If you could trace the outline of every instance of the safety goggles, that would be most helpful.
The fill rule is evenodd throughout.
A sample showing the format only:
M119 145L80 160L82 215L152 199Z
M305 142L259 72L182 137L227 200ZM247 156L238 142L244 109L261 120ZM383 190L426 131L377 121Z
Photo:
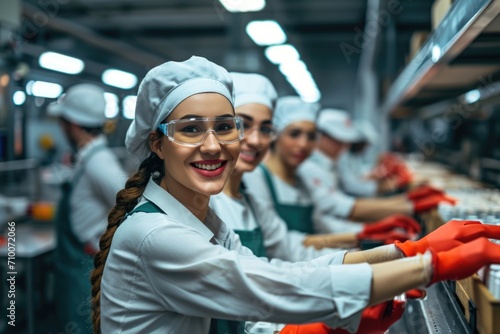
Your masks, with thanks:
M206 139L210 131L214 134L220 144L230 144L241 140L244 134L243 125L243 121L240 117L224 116L222 117L192 118L175 120L165 123L160 124L158 128L171 141L181 145L195 147L201 145Z
M265 124L259 125L252 125L251 123L247 122L244 121L243 128L244 126L244 131L246 136L250 135L251 132L256 131L263 140L267 140L270 141L275 139L276 135L276 130L270 125Z

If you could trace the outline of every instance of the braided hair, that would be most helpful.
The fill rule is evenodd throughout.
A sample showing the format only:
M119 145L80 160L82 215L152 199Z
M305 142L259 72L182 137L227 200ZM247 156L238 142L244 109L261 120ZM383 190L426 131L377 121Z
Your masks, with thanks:
M142 162L137 172L128 179L124 188L117 193L115 205L108 215L108 222L107 229L101 237L99 245L100 251L94 256L94 270L92 271L90 279L92 288L92 300L91 304L92 310L92 320L95 334L101 333L100 326L100 299L101 281L104 269L109 253L113 237L117 229L125 219L127 214L135 208L147 185L152 174L159 171L161 177L164 173L163 168L163 161L155 153L151 153L151 155ZM152 134L152 141L161 136L158 132Z

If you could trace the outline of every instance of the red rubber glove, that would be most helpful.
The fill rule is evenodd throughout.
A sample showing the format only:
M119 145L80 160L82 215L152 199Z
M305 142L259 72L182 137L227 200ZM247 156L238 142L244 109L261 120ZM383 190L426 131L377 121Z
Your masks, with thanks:
M397 231L389 231L391 232L386 232L382 233L372 234L363 238L357 240L367 240L383 242L385 244L392 244L397 241L404 242L408 240L414 240L416 236L416 234L412 233L408 233Z
M412 190L407 193L407 198L413 201L422 198L437 194L444 195L445 191L441 189L428 185L423 185L419 187L416 187L418 188Z
M467 278L477 272L482 266L493 264L500 264L500 245L493 243L485 238L479 238L468 243L466 243L447 251L438 253L433 250L433 274L430 285L439 281L448 280L455 280Z
M395 229L405 230L410 233L418 233L422 230L420 226L416 220L409 216L401 214L395 214L381 220L370 223L365 223L362 231L358 234L361 238L366 237L370 235L382 233L389 232Z
M419 240L415 241L407 241L403 243L396 241L395 246L399 248L403 253L407 257L425 253L429 249L430 249L436 252L441 252L449 250L478 238L482 237L494 239L500 239L500 226L483 224L479 221L459 220L451 220L426 236Z
M450 196L442 194L435 194L427 197L419 198L413 201L414 205L414 213L421 213L437 207L441 202L446 202L455 205L458 200Z
M371 334L382 334L393 324L400 319L404 311L406 302L399 300L393 300L368 307L363 310L360 324L356 333ZM341 328L333 329L327 326L323 323L311 323L313 324L295 325L286 325L280 332L280 334L349 334L349 332Z

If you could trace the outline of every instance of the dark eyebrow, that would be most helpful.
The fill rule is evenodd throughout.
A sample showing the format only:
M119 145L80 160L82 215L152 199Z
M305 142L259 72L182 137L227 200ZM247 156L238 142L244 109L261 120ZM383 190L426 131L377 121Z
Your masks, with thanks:
M180 118L180 119L184 119L199 118L208 118L205 116L190 114L189 114ZM223 114L225 115L214 116L217 117L234 117L234 115L230 114Z

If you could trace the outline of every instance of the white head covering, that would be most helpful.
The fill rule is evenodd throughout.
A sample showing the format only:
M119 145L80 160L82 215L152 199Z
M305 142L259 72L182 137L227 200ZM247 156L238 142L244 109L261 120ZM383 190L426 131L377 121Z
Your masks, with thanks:
M260 74L231 72L230 74L233 80L235 100L234 106L236 108L244 104L255 103L264 105L272 110L275 108L277 97L277 92L269 79Z
M320 131L337 140L347 143L352 143L360 140L361 135L360 135L359 131L355 128L351 119L346 111L337 109L328 108L321 110L317 122L317 126Z
M65 94L60 97L57 102L50 103L47 109L48 115L57 117L61 117L75 124L86 127L101 127L106 121L105 111L106 103L104 96L104 91L101 87L91 84L77 84L77 85L70 87Z
M300 97L294 96L286 96L278 99L274 115L273 116L273 126L280 132L293 122L304 121L309 121L314 123L320 106L316 103L312 103L304 102Z
M142 161L149 155L150 151L148 141L149 134L157 129L160 123L184 100L193 95L201 93L218 93L224 96L233 104L233 84L228 72L223 68L201 57L192 56L189 60L181 62L169 61L150 70L146 75L140 85L137 98L135 119L131 124L126 134L125 143L128 151Z

